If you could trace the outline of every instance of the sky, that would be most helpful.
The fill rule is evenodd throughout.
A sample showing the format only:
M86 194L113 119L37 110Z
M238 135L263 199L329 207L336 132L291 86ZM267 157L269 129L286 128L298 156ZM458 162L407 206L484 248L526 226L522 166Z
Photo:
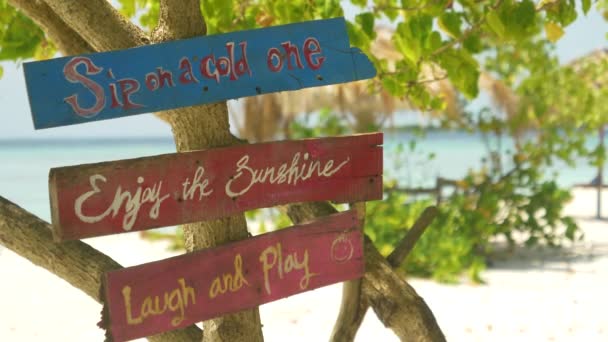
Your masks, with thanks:
M151 114L142 114L118 119L99 121L84 124L40 130L34 130L28 102L22 66L11 62L0 63L4 68L4 75L0 81L0 140L10 139L99 138L124 137L171 137L171 131L169 126ZM565 29L566 33L557 44L557 53L562 63L566 63L573 59L587 54L596 49L606 47L606 34L608 30L608 26L599 13L592 11L585 17L581 15L576 22ZM356 13L357 9L351 6L345 6L345 16L351 19ZM239 106L238 101L232 101L229 105L232 110L238 110Z

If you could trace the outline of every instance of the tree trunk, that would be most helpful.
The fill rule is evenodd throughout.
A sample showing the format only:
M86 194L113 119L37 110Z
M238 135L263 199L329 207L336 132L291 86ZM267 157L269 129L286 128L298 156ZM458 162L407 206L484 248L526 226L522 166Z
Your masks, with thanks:
M181 152L233 145L239 141L231 135L229 128L229 117L226 102L220 102L212 104L185 108L157 113L157 116L170 124L172 129L177 151ZM206 34L205 22L201 12L199 0L163 0L160 4L160 16L158 25L152 34L154 42L188 38ZM180 226L184 230L185 246L189 252L199 249L208 248L249 237L244 214L241 214L210 221L187 224ZM209 320L203 323L203 338L208 341L263 341L259 310L255 308Z
M160 0L160 16L158 26L150 37L138 27L124 17L106 0L47 0L41 1L9 0L11 4L20 9L37 22L64 53L72 54L123 49L155 42L192 37L205 34L205 24L201 14L199 0ZM369 240L365 240L366 272L364 277L347 298L365 298L360 307L360 313L364 311L368 304L374 309L383 323L390 328L403 340L443 341L444 337L428 307L403 278L395 273ZM0 242L36 263L63 277L98 300L99 279L106 270L121 267L113 261L79 241L58 245L52 243L48 229L32 231L30 235L15 240L13 233L4 234L14 227L26 233L25 227L40 227L48 225L42 221L36 223L9 204L0 202L0 228ZM226 102L208 105L191 107L157 113L159 117L171 125L178 152L232 145L240 142L230 134ZM227 242L249 237L244 216L240 214L218 220L182 225L188 251L220 245ZM204 322L204 338L210 341L263 341L258 309L251 309ZM292 220L296 223L335 212L334 208L326 202L289 205L287 211ZM154 337L153 340L180 340L199 339L199 330L195 326ZM359 315L355 315L348 323L353 325L352 336L360 320ZM82 267L75 273L71 271L71 265L80 261ZM92 262L82 262L81 258Z
M239 141L229 133L228 112L225 102L208 105L200 106L158 113L160 117L171 125L178 152L211 148L232 145ZM184 232L185 244L188 251L215 246L249 237L244 214L240 214L216 220L181 225ZM257 308L225 316L204 322L204 338L210 341L263 341L259 312Z

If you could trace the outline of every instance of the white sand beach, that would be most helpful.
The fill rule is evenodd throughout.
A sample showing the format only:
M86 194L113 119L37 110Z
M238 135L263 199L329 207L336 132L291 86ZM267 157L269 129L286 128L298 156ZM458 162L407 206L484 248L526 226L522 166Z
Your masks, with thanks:
M412 285L430 306L449 341L608 341L608 294L608 221L595 221L595 190L575 190L575 200L567 207L567 213L575 216L586 236L585 240L562 250L517 251L508 258L500 258L482 275L487 284L475 285L465 282L458 285L445 285L422 279L409 279ZM103 341L103 332L96 325L100 318L101 305L60 279L5 249L0 254L0 341ZM337 284L261 306L261 312L266 341L308 341L327 340L333 325L340 301L341 285ZM92 245L127 266L165 258L174 254L167 251L165 243L149 243L134 233L86 240ZM357 337L358 341L397 341L396 337L379 322L370 310ZM608 218L608 191L604 197L604 213Z

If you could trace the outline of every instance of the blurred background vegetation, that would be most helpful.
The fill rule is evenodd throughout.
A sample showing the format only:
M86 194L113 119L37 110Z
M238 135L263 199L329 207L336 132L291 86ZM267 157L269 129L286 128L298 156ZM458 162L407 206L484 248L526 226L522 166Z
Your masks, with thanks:
M466 274L472 281L482 281L481 273L488 263L497 241L512 246L559 245L579 238L583 235L572 218L563 215L562 210L571 196L570 191L560 187L549 171L554 163L604 165L605 151L602 143L588 144L589 138L603 128L605 119L607 51L601 50L561 66L555 52L555 44L562 36L566 27L590 11L607 12L608 1L540 0L349 0L201 0L201 8L210 34L341 16L346 3L357 8L357 15L346 25L352 45L361 48L374 62L379 74L374 80L248 98L242 101L242 110L233 112L232 122L240 137L252 142L338 135L375 131L409 130L408 140L399 141L390 156L391 169L385 172L385 200L369 203L365 231L383 254L388 254L426 207L438 203L439 215L403 265L404 272L451 282ZM471 169L462 179L447 179L425 172L425 164L435 156L419 150L425 134L435 129L475 132L486 148L478 169ZM46 59L56 55L55 46L32 21L10 6L10 0L0 0L0 60ZM158 0L120 0L114 2L123 14L149 31L154 30L159 13ZM288 222L279 209L248 212L260 232L287 226ZM414 128L399 126L396 117L402 111L417 112L427 119L423 125ZM425 187L411 182L411 172L423 173ZM482 107L471 103L484 92L491 100ZM176 248L184 248L179 230L172 238ZM146 233L150 238L163 238L161 233Z

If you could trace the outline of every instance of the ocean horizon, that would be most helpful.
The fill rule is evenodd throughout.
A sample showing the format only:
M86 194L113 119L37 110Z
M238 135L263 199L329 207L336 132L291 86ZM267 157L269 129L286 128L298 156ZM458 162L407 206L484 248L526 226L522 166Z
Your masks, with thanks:
M50 208L48 194L48 176L50 168L157 155L176 152L172 136L157 136L155 137L105 137L101 138L87 137L72 137L63 139L33 138L22 139L18 138L0 139L0 195L45 220L50 221ZM421 137L412 131L385 131L384 146L384 179L396 179L402 187L421 187L434 186L436 177L455 179L463 178L470 169L479 169L486 152L483 142L479 134L454 131L443 131L431 130ZM576 184L587 183L597 175L597 169L579 162L575 169L560 163L556 163L546 174L547 178L556 179L561 186L570 187ZM506 139L502 143L501 150L506 151L512 147L512 142ZM597 143L597 137L590 137L590 144ZM434 158L428 159L430 154L434 154ZM505 163L505 171L510 166ZM410 143L413 138L417 143Z

